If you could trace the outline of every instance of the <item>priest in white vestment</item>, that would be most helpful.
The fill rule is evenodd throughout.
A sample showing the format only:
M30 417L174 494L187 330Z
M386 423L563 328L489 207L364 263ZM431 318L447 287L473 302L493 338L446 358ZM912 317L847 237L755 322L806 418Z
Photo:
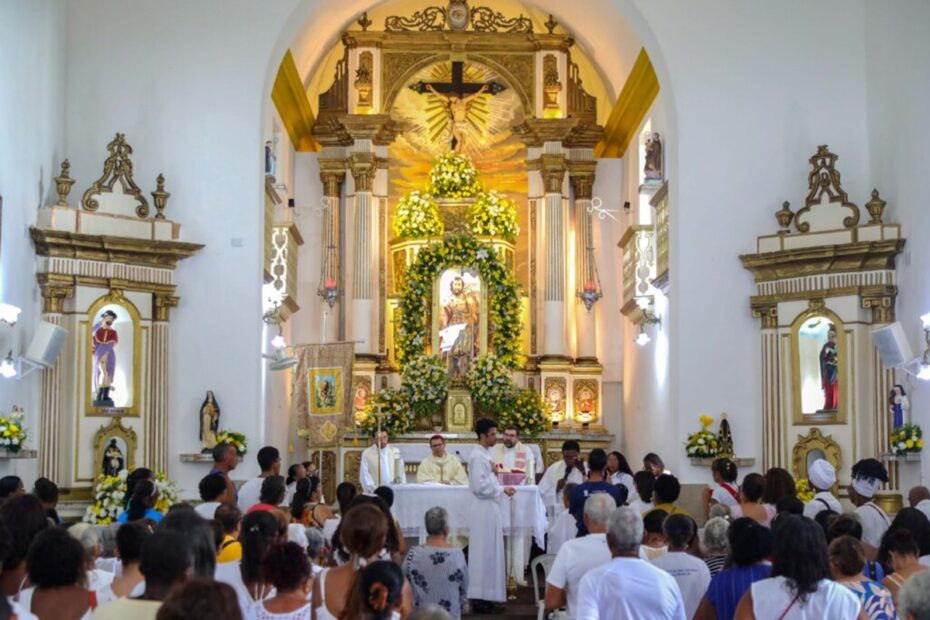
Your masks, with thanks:
M527 474L522 485L532 485L536 483L536 473L535 458L533 452L519 440L519 430L514 426L504 427L503 442L498 442L491 450L492 459L499 472L519 472ZM525 568L528 562L531 545L531 537L524 535L514 536L513 557L514 566L518 567L516 578L518 585L526 585Z
M492 602L505 602L505 561L502 524L499 501L501 494L513 497L515 488L501 486L489 450L495 445L497 438L496 422L484 417L476 422L476 429L479 445L471 452L468 470L469 489L476 498L470 512L469 525L469 543L468 564L469 578L467 594L473 601L473 613L502 613L504 609Z
M375 443L362 452L360 467L360 482L365 494L371 494L378 486L406 483L405 467L403 459L398 449L388 445L388 431L381 430L375 432Z
M423 459L418 466L417 475L417 482L421 484L426 483L437 483L447 485L468 485L468 477L460 460L457 455L451 455L446 452L446 442L442 435L437 434L430 437L430 447L432 454Z
M561 501L561 491L567 482L582 484L585 480L584 462L580 459L580 446L577 441L569 440L562 444L562 459L548 467L539 484L539 491L551 523L551 519L557 516L565 509Z

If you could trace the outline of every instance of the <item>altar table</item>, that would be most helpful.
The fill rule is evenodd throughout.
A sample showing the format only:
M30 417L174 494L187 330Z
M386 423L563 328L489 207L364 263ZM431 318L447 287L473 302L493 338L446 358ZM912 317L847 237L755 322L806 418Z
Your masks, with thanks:
M395 442L390 445L399 450L403 459L407 463L419 463L431 454L428 438L424 438L423 443L403 443ZM477 443L460 444L456 443L447 443L447 453L456 455L462 462L467 464L472 451L478 447ZM533 454L536 465L536 472L540 474L545 471L544 463L541 450L538 444L524 444ZM473 433L468 436L473 439ZM446 434L447 438L454 436Z
M406 537L418 537L422 544L426 537L424 519L425 514L431 507L440 506L445 508L449 515L450 536L468 536L468 518L475 505L475 498L467 486L453 486L437 484L404 484L391 486L394 493L394 502L392 511ZM541 548L545 548L545 537L548 526L545 509L537 485L515 486L516 492L512 499L514 505L511 509L511 499L502 494L498 499L504 535L532 536Z

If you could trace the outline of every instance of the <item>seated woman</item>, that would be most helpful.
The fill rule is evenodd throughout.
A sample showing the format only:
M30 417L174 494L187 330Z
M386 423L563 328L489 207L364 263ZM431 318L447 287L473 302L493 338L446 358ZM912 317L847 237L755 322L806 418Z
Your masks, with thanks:
M85 585L92 592L98 592L111 584L114 579L114 573L95 568L96 559L100 554L100 540L96 526L85 523L78 523L67 529L68 533L81 544L85 554L85 566L86 574Z
M734 617L738 620L773 619L810 619L865 620L858 597L845 587L830 580L830 571L825 538L821 528L812 520L794 515L781 515L775 524L773 534L774 539L773 550L772 577L754 582L740 600Z
M262 561L262 573L265 579L274 589L274 595L263 600L257 601L251 617L257 620L310 620L312 613L312 605L308 598L311 591L312 577L310 562L305 552L294 542L273 545L266 553Z
M771 552L772 542L771 531L752 519L745 517L733 521L727 532L729 554L726 567L713 577L707 591L694 617L699 620L731 620L741 598L753 583L769 576L771 572L771 566L764 561Z
M98 605L115 599L141 595L144 589L144 578L140 569L141 549L143 542L153 533L150 527L144 520L120 525L116 535L117 554L121 565L120 575L114 578L110 584L97 592Z
M454 619L460 618L467 600L468 574L467 565L463 551L449 544L448 512L443 507L433 507L425 513L425 526L427 533L426 544L411 548L403 563L403 571L412 587L415 607L419 607L429 603L439 604L449 612Z
M838 516L830 522L827 538L828 543L842 536L849 536L859 541L866 560L863 569L863 575L874 581L880 582L884 577L885 573L881 563L875 560L878 554L878 550L861 540L863 531L861 523L855 516L843 514Z
M765 480L761 474L751 473L744 477L740 492L740 504L730 507L731 515L734 519L745 516L753 519L767 527L770 526L774 511L761 503L765 488Z
M88 620L96 605L96 595L86 588L85 552L80 543L61 528L51 528L40 533L33 541L27 559L28 577L34 587L21 591L19 602L21 608L32 613L40 620Z
M163 514L155 509L159 496L157 487L154 481L149 479L143 479L136 483L132 494L129 500L127 509L118 515L117 520L118 523L124 523L136 521L142 519L148 519L157 523L163 518Z
M897 597L899 590L910 577L928 569L919 562L919 545L908 529L898 529L886 533L882 541L880 553L887 553L890 559L890 564L887 568L893 571L882 580L882 584L890 591L893 596Z
M327 505L321 503L321 491L320 480L315 475L300 479L296 484L295 491L290 505L292 520L307 527L323 528L326 521L335 517L333 512Z
M378 561L368 566L361 572L355 592L350 594L345 617L363 620L399 620L404 617L405 595L408 587L399 567L394 562Z
M701 534L701 549L703 559L709 570L711 577L719 573L725 566L728 554L729 545L727 536L730 523L727 519L719 517L713 517L706 522Z
M896 620L897 616L893 599L890 592L880 583L865 577L862 573L865 562L865 558L861 542L850 536L842 536L832 541L829 546L829 554L831 571L834 581L847 587L858 597L869 620Z

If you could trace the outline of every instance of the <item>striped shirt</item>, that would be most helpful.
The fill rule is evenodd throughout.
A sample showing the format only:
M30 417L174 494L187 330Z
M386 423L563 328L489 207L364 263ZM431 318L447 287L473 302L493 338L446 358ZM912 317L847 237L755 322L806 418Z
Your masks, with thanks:
M706 594L708 601L714 606L718 620L732 620L737 606L741 598L754 582L770 577L771 566L767 564L755 564L747 566L733 566L723 570L712 578Z

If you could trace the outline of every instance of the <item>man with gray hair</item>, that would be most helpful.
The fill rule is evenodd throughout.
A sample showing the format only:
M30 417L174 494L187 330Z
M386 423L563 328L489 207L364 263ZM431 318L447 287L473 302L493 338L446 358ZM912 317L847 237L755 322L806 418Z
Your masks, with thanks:
M908 578L898 593L898 611L902 620L930 620L930 571L922 571Z
M565 542L558 551L556 558L548 574L545 595L545 604L547 609L566 607L568 618L575 618L574 612L576 608L579 582L589 570L608 563L611 558L606 539L607 523L609 516L616 508L615 500L611 495L604 493L596 493L588 497L584 504L583 519L588 534Z
M449 516L447 510L439 505L429 509L425 514L424 521L427 537L425 544L411 548L402 565L403 571L411 587L416 608L431 604L439 605L447 611L452 618L460 618L467 601L469 571L463 551L450 545L448 541L449 529Z
M643 522L641 516L628 507L619 507L608 518L606 539L613 559L607 564L589 571L581 580L578 592L575 618L582 620L592 620L620 618L642 618L676 620L687 620L681 594L675 579L666 572L639 558L639 548L643 535Z

